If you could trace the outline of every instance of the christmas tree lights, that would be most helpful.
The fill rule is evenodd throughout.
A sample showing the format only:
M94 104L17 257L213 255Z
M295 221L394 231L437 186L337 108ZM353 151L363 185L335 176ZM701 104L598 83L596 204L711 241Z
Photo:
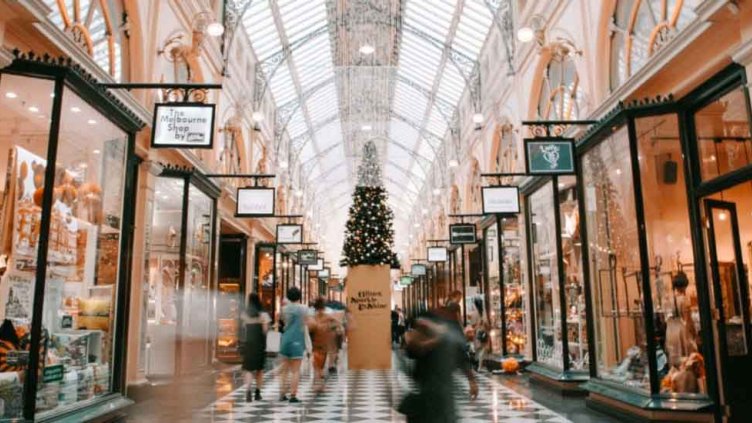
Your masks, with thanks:
M358 183L353 194L353 203L349 210L349 216L347 221L341 266L374 265L386 264L394 267L399 265L396 255L393 251L393 213L387 203L387 193L382 184L381 171L376 147L372 141L367 141L364 146L362 159L358 169Z

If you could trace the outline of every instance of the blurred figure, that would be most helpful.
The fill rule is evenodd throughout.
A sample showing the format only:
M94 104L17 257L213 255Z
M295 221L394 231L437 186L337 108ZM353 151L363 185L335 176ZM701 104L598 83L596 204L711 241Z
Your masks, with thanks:
M392 340L392 344L394 344L398 343L398 329L399 317L398 308L395 306L393 310L391 312L391 328Z
M314 392L321 392L324 388L324 370L328 355L337 351L336 340L337 333L341 330L338 320L326 313L326 304L323 297L319 297L314 303L315 315L308 325L312 341L314 376Z
M244 376L244 380L246 388L246 401L250 402L255 399L257 401L262 399L260 392L263 381L263 373L265 365L266 351L266 334L269 328L270 318L268 314L264 311L259 297L257 293L250 293L248 299L248 305L246 310L241 317L245 325L245 343L243 351L243 357L242 368L245 372ZM253 397L251 391L251 384L255 375L256 387Z
M406 323L404 314L400 308L397 308L398 318L398 323L397 330L398 340L397 340L399 345L402 346L404 345L404 336L406 329Z
M476 355L478 362L477 369L479 373L483 370L485 357L490 350L490 338L489 333L490 329L490 325L485 315L484 305L482 297L476 297L474 300L474 305L478 314L478 318L475 324Z
M470 398L475 399L478 393L478 389L473 372L464 354L464 336L456 321L448 320L435 314L415 319L413 330L407 332L405 336L406 350L409 357L416 359L412 376L418 388L417 392L408 394L400 403L399 411L407 416L407 423L448 423L457 421L455 410L453 374L455 370L460 369L467 375L470 386Z
M292 403L300 403L297 397L300 378L300 367L306 351L305 331L307 316L307 307L301 305L301 290L296 287L290 287L287 292L288 304L284 306L281 312L281 319L285 325L285 330L281 337L280 348L280 354L282 358L280 391L280 400ZM289 391L290 397L286 396Z

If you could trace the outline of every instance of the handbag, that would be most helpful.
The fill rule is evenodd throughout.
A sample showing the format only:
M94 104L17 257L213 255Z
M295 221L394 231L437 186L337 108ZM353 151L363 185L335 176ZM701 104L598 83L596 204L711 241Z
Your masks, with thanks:
M279 353L280 349L281 338L281 334L276 330L269 330L266 335L266 352Z

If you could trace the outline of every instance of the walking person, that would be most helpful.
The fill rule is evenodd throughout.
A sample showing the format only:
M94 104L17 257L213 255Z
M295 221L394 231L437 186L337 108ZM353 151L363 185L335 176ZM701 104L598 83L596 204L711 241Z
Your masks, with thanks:
M308 308L301 304L301 290L296 287L290 287L287 292L288 304L283 307L281 314L281 318L285 325L285 330L281 337L280 348L280 355L282 359L281 369L280 400L292 403L300 403L297 394L299 385L301 364L306 352L306 342L305 338L306 324L308 317Z
M477 371L480 372L483 370L485 356L490 352L490 336L489 338L490 325L484 313L484 305L482 297L476 297L474 300L474 304L478 314L478 318L475 324L476 355L478 362Z
M319 297L314 304L315 314L314 318L310 320L308 326L312 341L314 376L314 392L322 392L324 388L324 370L328 355L336 351L336 336L340 329L340 325L336 318L326 313L326 304L323 297Z
M250 402L254 400L258 401L262 399L260 392L262 388L266 354L266 334L269 328L270 318L268 314L264 311L259 297L257 293L251 293L248 297L248 303L247 308L241 319L245 325L245 342L243 352L243 357L242 368L245 372L244 376L244 380L246 388L246 401ZM256 388L252 396L251 385L255 376Z

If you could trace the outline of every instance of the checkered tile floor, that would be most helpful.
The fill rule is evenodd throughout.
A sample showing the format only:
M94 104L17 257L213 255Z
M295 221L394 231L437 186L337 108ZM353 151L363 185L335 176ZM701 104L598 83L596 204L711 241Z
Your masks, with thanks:
M386 371L343 371L328 378L326 391L317 395L313 392L310 370L304 368L298 398L303 402L295 405L279 401L279 384L273 374L268 374L266 383L262 391L263 400L246 403L244 388L240 388L212 404L196 416L195 422L218 422L281 423L288 422L404 422L405 418L394 410L403 396L410 391L411 383L408 376L398 370ZM457 411L461 422L538 423L572 423L560 415L480 374L478 379L480 394L476 400L470 401L467 396L467 381L458 376L456 382L460 386L457 390Z

